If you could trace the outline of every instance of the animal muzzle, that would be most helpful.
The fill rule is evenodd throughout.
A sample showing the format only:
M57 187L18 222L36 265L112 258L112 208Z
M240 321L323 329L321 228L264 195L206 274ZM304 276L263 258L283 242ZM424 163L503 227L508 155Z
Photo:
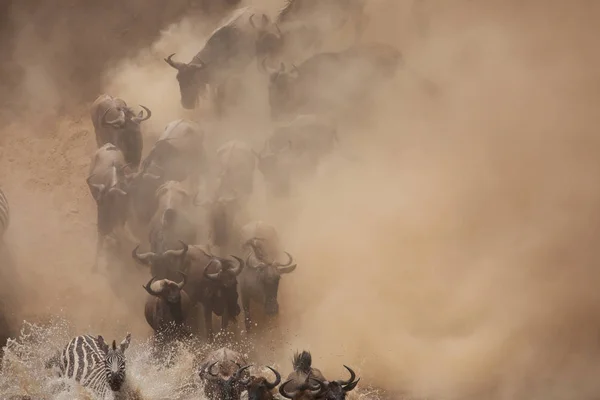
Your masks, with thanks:
M112 391L119 391L124 381L124 377L120 374L112 374L107 377L107 382L109 386Z

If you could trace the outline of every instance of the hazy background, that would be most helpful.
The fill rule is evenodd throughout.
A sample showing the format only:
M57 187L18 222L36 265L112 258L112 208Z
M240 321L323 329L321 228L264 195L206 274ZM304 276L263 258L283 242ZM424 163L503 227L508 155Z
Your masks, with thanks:
M596 288L600 277L600 139L598 135L600 98L599 3L581 0L479 1L422 0L416 9L409 0L372 0L366 9L372 19L364 38L394 44L402 51L410 68L438 84L439 93L427 96L412 73L400 72L367 112L348 121L341 133L342 149L360 158L356 162L333 156L301 194L280 207L268 208L256 200L255 216L277 225L299 264L297 271L281 280L281 328L287 333L288 345L276 351L279 362L288 366L292 350L303 348L313 351L315 363L331 376L346 376L341 363L357 367L364 381L425 396L468 399L568 399L600 396L600 291ZM126 303L115 295L116 282L88 274L95 246L95 207L84 181L95 146L88 108L100 91L123 97L130 105L145 104L155 113L146 126L146 151L167 122L180 117L204 118L181 110L174 70L161 60L170 53L187 62L199 49L217 19L203 15L201 2L121 0L57 6L51 2L27 1L4 2L0 7L1 52L0 113L0 182L12 204L13 218L2 268L2 300L14 330L22 319L37 320L62 312L82 330L93 329L111 337L129 330L143 337L149 333L142 315L143 294ZM207 135L227 135L248 139L257 149L269 110L257 101L234 116L221 131L208 130ZM132 268L120 284L137 288L147 273ZM274 16L280 2L270 0L263 5ZM426 14L429 28L425 35L417 22Z

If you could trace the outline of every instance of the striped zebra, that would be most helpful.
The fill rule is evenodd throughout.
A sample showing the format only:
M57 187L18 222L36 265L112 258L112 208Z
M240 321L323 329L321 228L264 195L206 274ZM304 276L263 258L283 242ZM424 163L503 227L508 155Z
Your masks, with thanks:
M2 238L6 230L8 229L10 221L10 210L8 201L4 193L0 187L0 239Z
M131 334L127 333L126 337L118 347L113 339L111 348L106 344L102 336L94 337L90 335L84 335L73 338L66 346L62 352L59 366L61 376L77 381L81 385L90 389L103 399L111 392L114 398L123 398L127 391L126 376L126 358L124 353L130 344Z

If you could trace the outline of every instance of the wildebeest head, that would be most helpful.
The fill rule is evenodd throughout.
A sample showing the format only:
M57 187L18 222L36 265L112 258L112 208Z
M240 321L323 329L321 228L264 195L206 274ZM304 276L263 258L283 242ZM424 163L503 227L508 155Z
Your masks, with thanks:
M182 106L187 109L193 109L197 105L199 96L204 94L206 86L209 82L209 71L206 67L207 65L202 61L187 63L173 61L172 58L175 54L175 52L164 59L165 62L178 71L176 77L180 87L181 101Z
M270 68L267 64L267 59L266 57L262 59L261 66L261 70L269 76L268 92L269 96L269 102L271 109L274 114L277 114L279 110L284 109L293 98L295 85L297 80L300 76L300 72L296 66L292 64L292 68L288 71L285 65L282 61L278 69Z
M126 359L124 354L130 343L131 339L131 334L127 333L126 337L117 348L116 341L113 340L111 348L106 344L103 337L99 335L97 338L97 342L100 349L104 354L104 369L106 376L107 382L112 391L119 391L125 380L126 376Z
M209 281L217 283L224 288L231 289L235 289L237 286L237 277L242 271L245 266L244 261L236 256L232 256L237 262L223 258L213 256L209 263L205 266L204 275ZM209 273L210 268L213 263L216 266L217 272Z
M255 15L253 14L248 18L251 25L257 32L257 37L255 45L256 47L256 54L257 60L260 60L271 55L275 55L281 51L283 44L283 35L276 23L272 23L270 19L266 14L262 14L259 25L254 20Z
M201 370L201 376L208 378L207 387L208 391L211 392L211 397L220 400L239 400L242 392L245 388L244 382L247 382L249 377L246 369L250 367L250 365L242 366L238 365L238 370L232 375L228 377L213 371L213 367L219 362L213 362L207 369L205 375Z
M296 269L297 265L293 263L293 258L289 253L285 252L288 257L288 263L282 264L268 260L260 239L254 238L246 243L252 247L254 254L250 254L246 261L247 266L256 270L258 277L258 282L262 285L262 289L265 296L265 312L268 316L277 314L279 310L279 306L277 298L278 294L279 282L282 274L291 273ZM252 258L256 258L256 262L252 262Z
M309 374L306 377L305 381L298 385L296 389L290 392L285 389L290 383L294 382L294 378L286 380L279 388L279 393L285 398L296 400L313 400L319 398L325 394L327 390L327 386L325 382L315 379Z
M146 112L146 117L142 110L136 115L131 108L127 107L123 108L108 108L105 112L101 119L103 125L109 127L114 130L115 134L113 139L117 147L122 150L127 162L137 167L140 163L143 143L141 133L141 122L148 120L153 114L147 107L140 105Z
M139 245L135 247L132 252L132 256L134 260L143 265L150 267L151 275L160 279L175 279L176 272L184 266L185 258L189 247L186 243L181 242L183 248L178 250L168 250L162 253L147 252L141 254L137 252Z
M240 381L245 387L248 393L248 400L272 400L274 397L272 391L281 381L281 375L274 369L270 367L266 367L269 369L275 374L275 382L269 382L266 378L262 377L255 377L253 376L248 379Z
M126 212L128 194L125 188L124 177L121 169L116 167L114 164L111 168L109 179L102 183L94 183L94 175L89 176L86 181L92 196L97 204L98 214L98 228L100 232L109 233L114 225L120 220L124 220Z
M152 277L150 281L143 287L150 295L160 298L172 304L176 304L180 302L181 298L181 292L187 281L187 275L180 271L177 272L183 277L183 281L179 283L174 282L168 279L156 280L156 277Z
M344 365L351 375L349 379L345 381L344 380L328 381L323 382L322 391L316 396L320 399L327 400L342 400L346 399L347 393L353 390L357 385L361 378L355 380L356 376L355 372L348 366Z
M204 269L204 277L216 287L225 307L227 308L229 316L233 319L238 316L241 310L238 304L237 277L242 271L245 265L244 261L236 256L232 256L237 262L223 258L213 256ZM215 272L208 272L210 271L217 271Z

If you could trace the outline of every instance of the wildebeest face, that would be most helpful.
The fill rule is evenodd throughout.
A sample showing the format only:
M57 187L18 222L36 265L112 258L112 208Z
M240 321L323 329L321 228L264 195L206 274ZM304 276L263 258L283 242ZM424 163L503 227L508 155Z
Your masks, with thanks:
M188 245L182 242L183 248L178 250L168 250L162 253L146 252L148 253L138 253L139 245L132 251L132 258L139 263L150 268L151 274L159 279L175 279L176 274L182 267L185 263L185 260L188 249Z
M258 282L262 285L262 289L265 296L265 313L268 315L275 315L279 312L278 295L278 291L280 279L282 274L291 273L296 269L296 264L293 264L293 259L291 255L286 252L289 261L285 264L281 264L277 262L264 262L264 258L259 255L263 253L261 244L265 245L256 239L249 242L253 249L254 254L258 255L256 258L258 262L252 263L250 254L246 263L250 268L255 268L258 275Z
M216 362L207 367L206 371L201 371L201 376L207 378L206 389L208 395L212 398L224 400L239 400L242 392L247 384L248 380L247 372L244 371L251 366L239 367L235 373L227 378L217 373L213 372L213 367L218 363Z
M266 14L263 14L260 19L260 23L257 25L254 20L254 14L250 16L249 21L252 26L257 32L257 37L255 45L256 47L256 56L259 60L265 57L279 53L283 45L283 36L277 24L272 24L269 18Z
M178 70L176 77L180 87L181 101L182 106L187 109L194 109L198 102L198 97L204 94L205 88L209 81L209 73L204 62L190 63L187 64L171 60L174 54L171 54L170 56L164 59L167 64Z
M183 288L187 282L187 276L179 270L178 272L183 278L183 282L177 283L167 279L163 279L155 282L156 277L152 277L148 284L144 287L149 294L163 299L172 304L176 304L180 302L181 298L181 292Z
M242 382L244 385L248 393L248 400L270 400L274 398L274 397L271 391L273 389L280 383L281 379L281 375L277 371L270 367L267 367L274 373L276 378L274 382L269 382L266 378L262 377L252 377L247 381Z

